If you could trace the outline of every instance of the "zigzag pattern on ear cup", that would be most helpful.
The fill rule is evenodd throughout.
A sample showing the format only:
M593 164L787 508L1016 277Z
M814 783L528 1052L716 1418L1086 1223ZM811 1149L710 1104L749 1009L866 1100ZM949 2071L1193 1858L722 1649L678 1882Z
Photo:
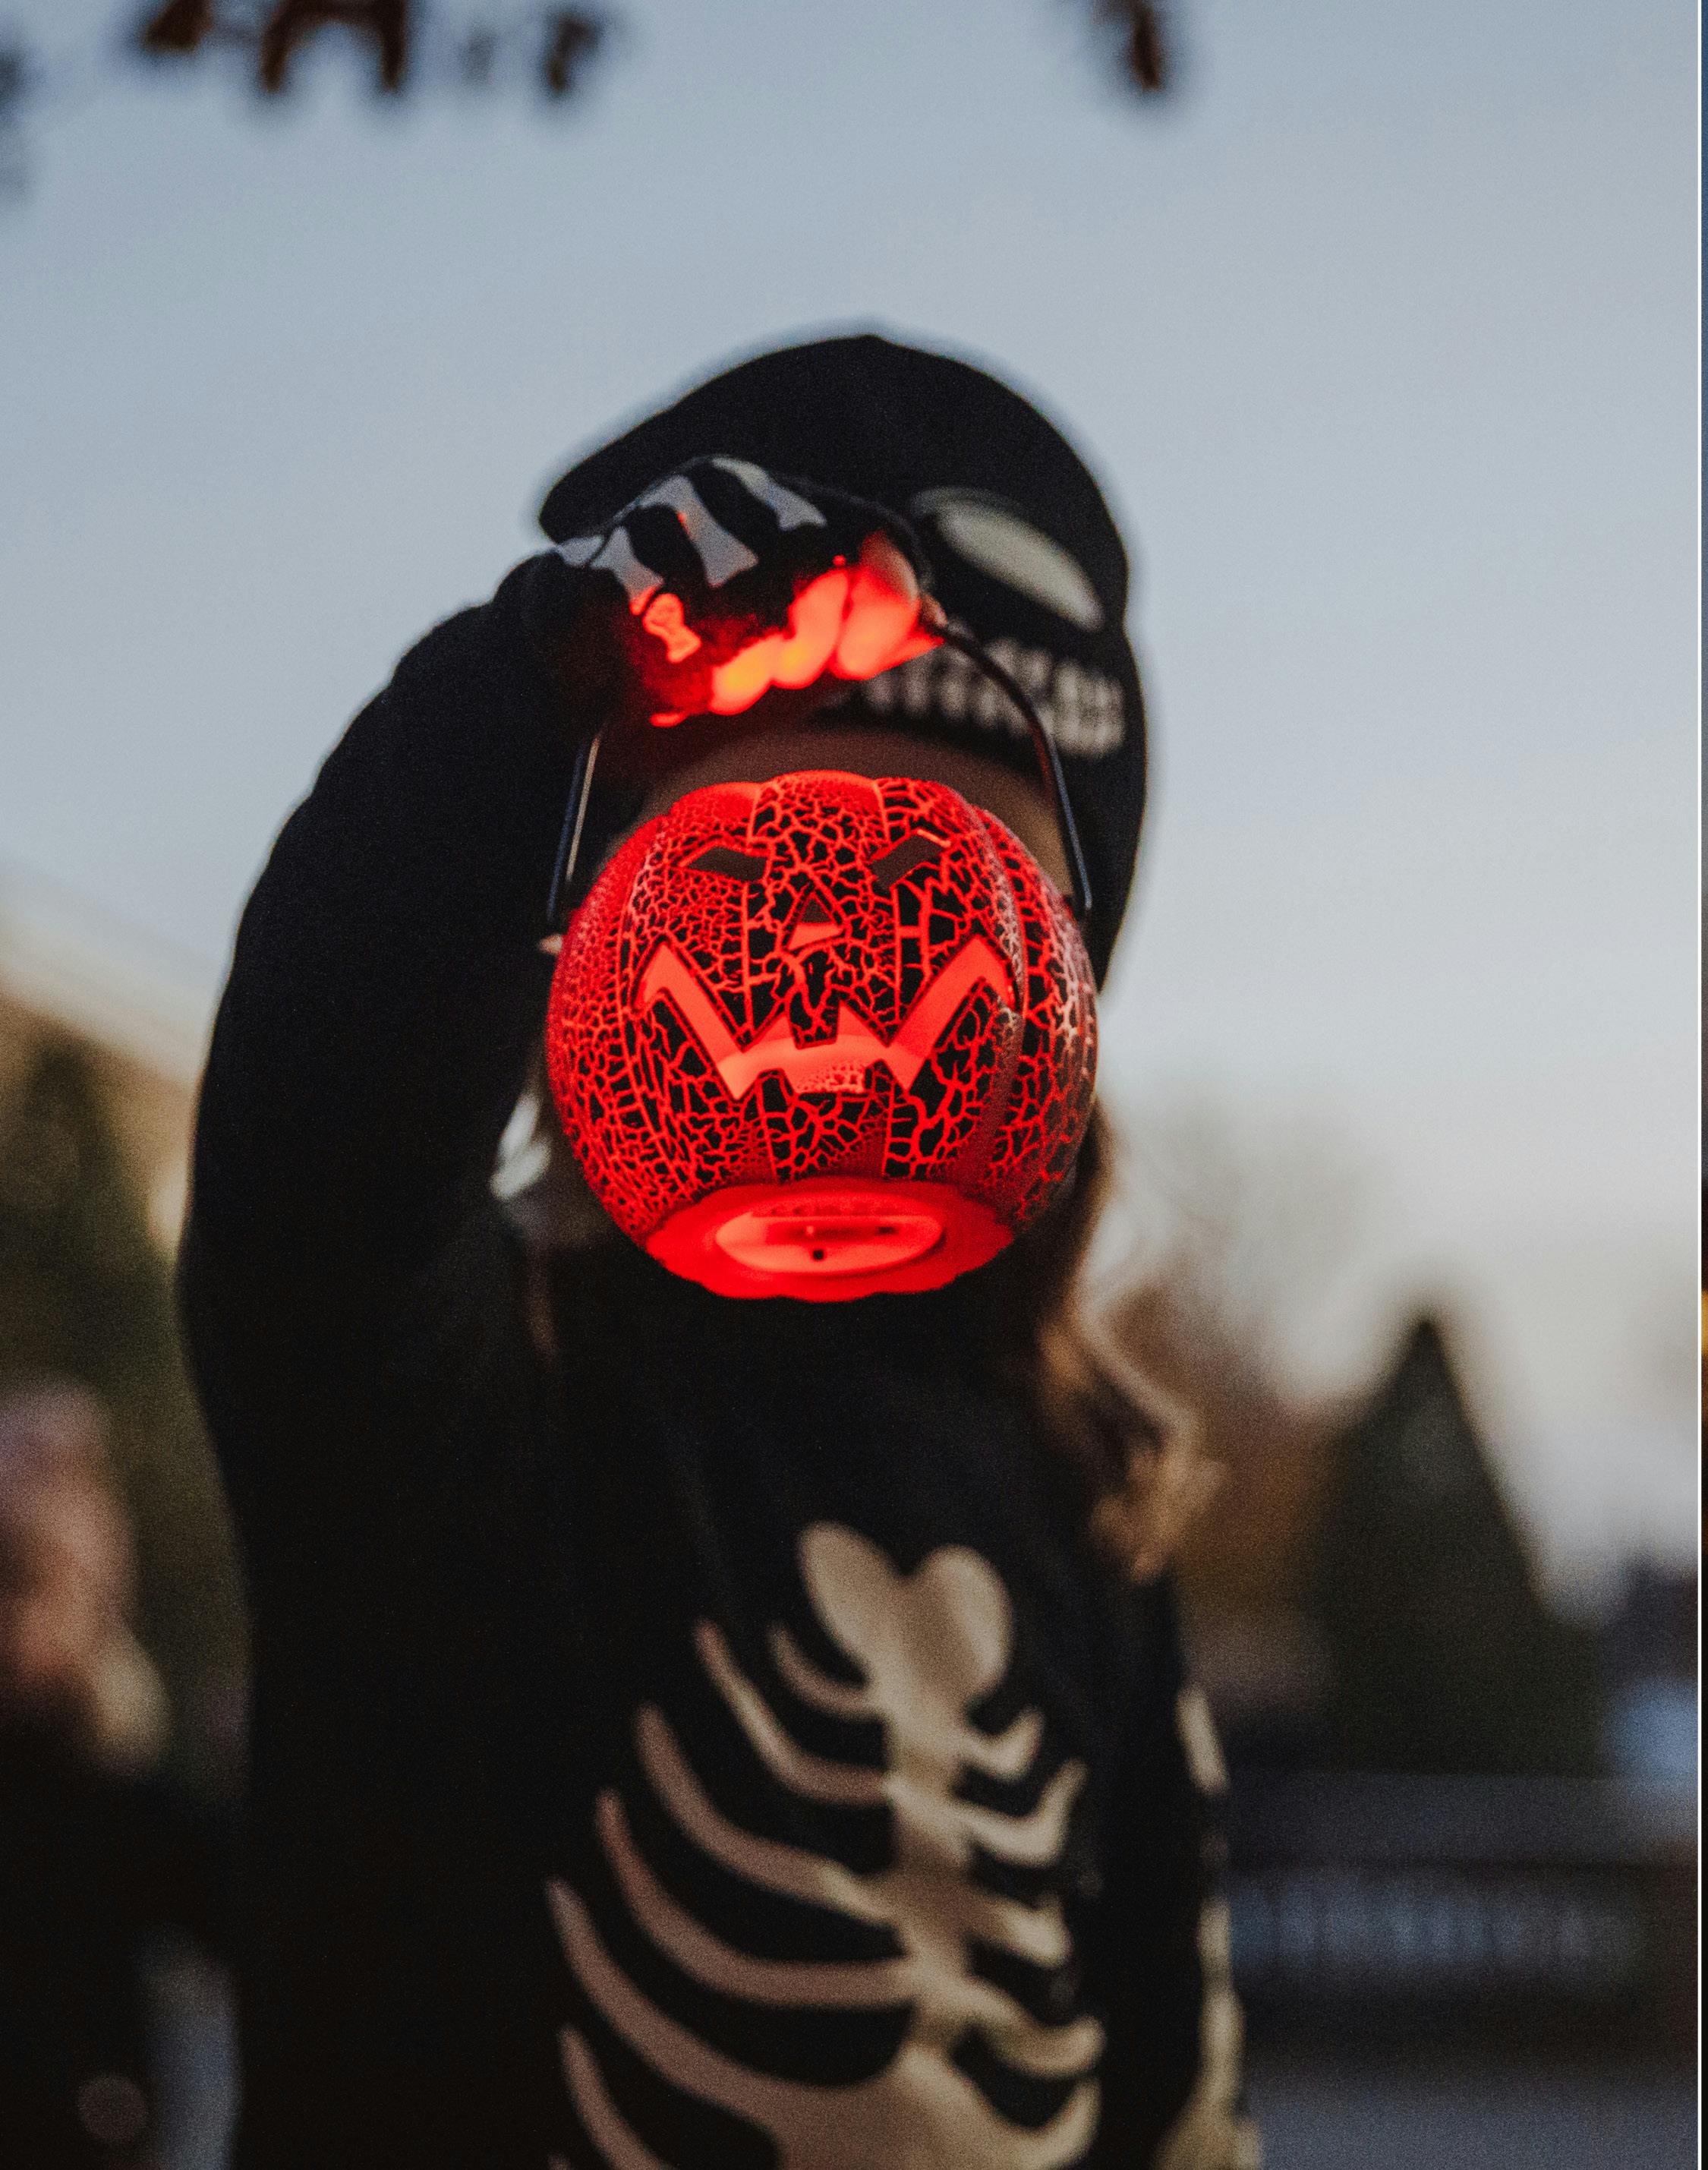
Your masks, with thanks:
M565 935L548 1006L547 1052L552 1088L564 1129L595 1192L616 1223L674 1269L729 1294L791 1294L820 1301L937 1285L987 1258L1036 1217L1070 1171L1091 1112L1097 1045L1092 967L1067 906L1023 847L1001 823L939 783L810 771L692 792L629 839L598 879Z

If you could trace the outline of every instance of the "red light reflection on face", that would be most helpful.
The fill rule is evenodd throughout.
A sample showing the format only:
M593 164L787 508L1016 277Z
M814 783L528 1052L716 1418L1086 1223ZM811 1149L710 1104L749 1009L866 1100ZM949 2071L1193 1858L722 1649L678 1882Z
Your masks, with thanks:
M547 1053L558 1111L593 1189L616 1221L670 1268L725 1295L786 1294L814 1301L937 1285L988 1259L1038 1215L1070 1171L1090 1113L1097 1050L1092 972L1070 913L1045 875L1002 825L941 783L814 771L692 792L629 839L598 879L566 933L548 1007Z

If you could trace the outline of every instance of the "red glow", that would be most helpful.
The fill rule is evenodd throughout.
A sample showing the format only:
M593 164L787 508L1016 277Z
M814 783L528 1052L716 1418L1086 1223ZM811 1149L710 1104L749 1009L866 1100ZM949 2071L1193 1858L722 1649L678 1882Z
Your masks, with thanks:
M675 1214L646 1240L646 1249L670 1270L726 1296L787 1296L807 1301L840 1301L880 1292L917 1292L942 1285L996 1254L1011 1239L1009 1226L987 1207L943 1184L895 1182L856 1185L822 1179L795 1184L753 1184L714 1193Z
M874 1064L883 1063L903 1088L910 1087L969 994L981 982L990 987L999 1002L1011 1007L1015 995L1006 968L982 937L974 935L922 991L893 1040L883 1041L857 1010L840 1005L833 1039L803 1043L796 1038L787 1012L779 1011L763 1032L741 1048L693 972L666 940L655 954L641 982L641 1005L648 1009L667 995L714 1064L728 1090L737 1100L745 1096L761 1075L772 1071L785 1076L797 1093L846 1089L862 1082Z
M985 1259L1037 1216L1070 1168L1090 1112L1097 1047L1091 968L1066 905L1003 826L937 783L814 772L691 792L629 839L600 875L567 931L552 990L547 1037L552 1087L565 1129L597 1197L621 1227L673 1269L725 1294L787 1293L816 1301L937 1285Z
M658 593L646 607L641 622L646 630L664 643L669 663L678 664L698 650L702 644L699 635L686 625L681 601L673 592L664 591Z
M798 689L829 673L842 678L864 679L878 675L937 644L934 635L920 629L920 595L911 568L895 546L881 535L868 537L852 570L839 565L819 575L797 594L788 612L787 629L764 635L713 670L710 713L731 715L749 708L773 686Z

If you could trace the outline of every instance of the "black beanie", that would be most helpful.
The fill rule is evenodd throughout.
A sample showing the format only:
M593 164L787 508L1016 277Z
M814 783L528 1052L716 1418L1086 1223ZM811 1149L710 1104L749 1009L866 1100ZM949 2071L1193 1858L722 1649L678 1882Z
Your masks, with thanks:
M1038 708L1057 744L1087 861L1094 903L1086 942L1101 984L1130 890L1145 792L1145 728L1137 665L1123 628L1129 575L1122 541L1094 478L1064 437L1031 404L993 377L962 361L869 334L818 340L761 355L717 375L577 463L547 493L539 521L552 542L603 527L651 482L695 457L723 452L874 500L905 518L921 536L937 600L1019 679ZM854 689L851 702L886 724L960 745L1035 775L1032 744L1013 707L953 650L941 649Z

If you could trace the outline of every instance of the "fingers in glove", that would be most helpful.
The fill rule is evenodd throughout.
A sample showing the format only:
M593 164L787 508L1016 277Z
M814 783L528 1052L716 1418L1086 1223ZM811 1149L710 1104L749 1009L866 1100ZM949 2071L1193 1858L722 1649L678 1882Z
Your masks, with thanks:
M810 685L825 672L844 630L851 577L846 569L835 566L803 586L790 607L787 630L761 637L713 671L711 708L713 714L732 714L744 711L772 686L797 689Z
M827 673L843 679L868 679L937 644L936 635L921 624L921 595L912 566L886 536L879 532L866 537L853 569L835 567L811 581L799 592L790 609L787 632L763 636L712 671L711 712L732 715L750 708L771 686L803 688Z
M883 507L816 485L774 476L751 462L723 455L692 462L640 493L604 536L573 538L558 547L562 559L598 576L614 613L610 629L627 690L622 706L662 725L696 713L736 714L754 704L771 685L802 689L828 673L844 678L870 676L935 644L918 623L923 564L912 532Z
M773 682L787 687L801 687L815 681L830 663L844 628L851 583L849 571L835 566L812 580L794 597L788 616L788 635L772 663Z
M837 677L857 680L871 678L937 644L934 635L921 628L921 587L913 565L886 534L880 532L866 537L851 575L843 622L830 665Z

